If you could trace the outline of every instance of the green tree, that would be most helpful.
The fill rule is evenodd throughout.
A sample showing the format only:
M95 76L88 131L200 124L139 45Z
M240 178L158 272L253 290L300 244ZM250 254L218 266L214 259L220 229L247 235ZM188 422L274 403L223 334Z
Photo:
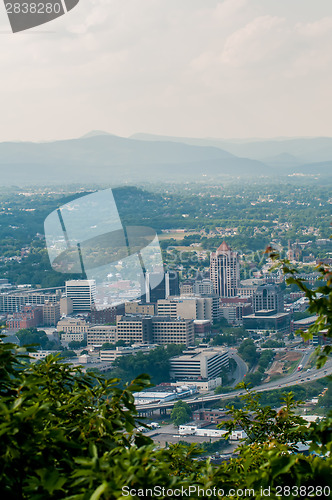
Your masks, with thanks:
M265 343L261 344L261 347L264 348L277 348L284 347L285 345L285 343L280 341L272 340L268 339Z
M251 339L245 339L241 344L238 350L238 352L243 359L251 366L253 366L257 360L258 359L258 355L256 347L253 340Z
M181 400L178 400L174 405L173 409L171 413L171 420L175 426L179 427L179 426L184 424L190 420L192 413L190 406L185 402Z
M68 343L68 347L71 349L79 349L81 346L81 342L79 341L71 341Z
M282 398L282 408L278 411L274 410L268 406L263 407L260 403L260 394L255 394L248 389L247 384L240 383L238 387L246 389L246 394L240 398L246 403L244 409L236 409L232 406L229 407L228 413L233 418L225 424L220 425L225 426L230 433L239 427L247 433L245 444L262 444L272 442L288 445L289 449L296 450L299 443L305 443L307 438L307 432L306 421L301 417L296 414L295 410L300 404L300 402L296 402L292 393L284 394Z
M9 500L24 499L28 500L69 499L115 500L122 496L123 488L142 488L142 497L145 488L160 486L167 488L199 488L223 487L227 499L231 489L253 488L258 492L263 488L271 487L270 498L278 499L276 487L293 485L331 487L331 439L328 420L302 430L302 421L293 414L294 405L291 398L285 401L285 408L277 414L262 408L252 398L243 413L230 409L233 424L248 430L248 444L239 446L239 455L228 463L224 461L219 467L212 467L209 462L193 460L200 451L194 446L171 445L168 449L156 449L151 440L137 431L136 426L141 425L136 416L133 393L149 386L148 377L141 376L124 389L119 388L117 380L100 377L92 373L83 374L81 369L60 363L58 358L50 356L41 362L30 364L23 350L9 344L0 344L0 484L3 497ZM294 445L305 439L320 456L293 454ZM186 407L184 402L177 402L183 411ZM233 499L240 500L242 496L233 494ZM322 499L329 498L325 493L319 495Z
M112 350L116 348L115 344L111 343L105 343L101 346L101 350Z
M234 335L224 334L218 334L213 338L212 345L222 345L224 344L229 345L233 345L237 343L237 339Z
M70 358L78 356L76 354L73 350L63 350L61 353L61 357L64 358Z
M56 349L60 346L56 342L50 341L46 333L42 330L37 330L37 328L30 328L26 329L22 329L17 332L17 336L22 346L26 345L30 345L34 344L37 349L52 350Z

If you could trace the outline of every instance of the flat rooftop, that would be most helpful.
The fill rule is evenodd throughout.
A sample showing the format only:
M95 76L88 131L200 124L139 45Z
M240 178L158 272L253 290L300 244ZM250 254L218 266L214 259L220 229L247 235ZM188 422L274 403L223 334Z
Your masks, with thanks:
M316 316L312 316L298 320L294 321L294 325L302 326L309 325L313 324L317 319L319 317L315 315Z
M187 361L196 360L198 361L212 358L216 355L225 354L229 351L225 350L222 351L218 350L212 350L208 351L204 350L205 351L191 352L186 352L181 355L173 357L172 357L170 361L174 360L179 361Z
M244 316L243 315L243 319L259 319L263 318L270 319L277 319L289 316L289 313L285 312L281 313L269 314L263 315L259 314L259 315L252 314Z

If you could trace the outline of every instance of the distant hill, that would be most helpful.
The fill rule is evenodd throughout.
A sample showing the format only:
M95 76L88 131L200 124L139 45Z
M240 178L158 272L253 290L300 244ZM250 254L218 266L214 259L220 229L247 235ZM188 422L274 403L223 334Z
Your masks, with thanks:
M286 153L282 153L275 156L274 156L262 159L266 165L277 167L292 167L300 165L303 163L300 159L290 154Z
M195 147L180 143L164 142L146 142L109 135L93 135L93 136L75 139L43 143L21 142L8 142L0 143L0 163L14 164L24 162L38 164L47 164L61 161L70 164L93 165L104 165L143 164L176 163L213 159L233 158L232 154L213 147Z
M180 137L158 136L150 134L136 134L131 137L137 140L150 141L174 141L192 145L203 146L217 147L229 152L234 155L263 161L268 158L277 157L285 155L285 163L289 163L289 155L298 162L303 164L307 163L328 161L332 159L332 138L327 137L305 138L286 138L264 139L249 139L233 140L209 138L186 138Z
M265 167L259 162L237 158L232 154L215 147L195 146L180 143L161 141L141 141L119 137L108 134L100 134L95 132L86 137L75 139L43 143L21 142L10 142L0 143L0 173L5 184L61 182L103 182L108 183L167 180L169 181L206 175L260 175Z
M303 160L306 150L309 157L319 153L328 157L330 146L332 155L332 139L309 140L305 139L260 141L251 143L238 141L228 142L227 151L219 146L227 142L212 139L188 139L138 135L133 138L123 138L101 131L93 131L80 138L41 143L23 142L0 142L0 172L2 184L9 185L61 183L102 183L114 185L127 183L158 182L193 182L201 180L215 181L234 178L269 178L286 177L295 173L327 176L331 174L331 162L318 160ZM242 153L249 152L262 155L262 161L253 157L237 156L229 149L238 150L242 148ZM281 151L287 146L296 153Z
M98 136L105 135L113 135L105 131L98 130L94 130L87 133L80 137L81 138L86 138Z

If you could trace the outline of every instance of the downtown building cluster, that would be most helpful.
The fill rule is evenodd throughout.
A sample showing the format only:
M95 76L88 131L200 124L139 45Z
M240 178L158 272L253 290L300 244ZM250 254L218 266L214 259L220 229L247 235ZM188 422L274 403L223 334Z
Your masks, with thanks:
M95 280L70 280L65 282L65 288L56 290L52 293L48 290L39 291L30 290L0 293L0 312L7 314L7 326L9 330L16 331L23 328L58 325L57 330L62 333L65 341L87 338L89 346L100 347L104 342L112 343L121 340L127 343L172 343L190 345L194 344L194 338L207 336L211 330L211 325L218 323L221 318L225 318L231 325L242 325L249 330L271 330L288 332L290 325L290 315L284 312L283 294L279 286L274 284L244 285L240 282L240 265L238 253L231 250L224 241L216 251L210 254L210 279L184 281L179 285L178 273L165 273L163 280L154 288L149 285L153 282L153 273L147 274L145 281L141 286L141 297L139 301L133 301L95 307L96 285ZM116 328L105 328L110 325Z
M202 381L215 379L216 373L228 365L228 353L214 350L207 352L197 349L195 339L203 339L211 334L211 327L223 318L231 325L242 326L252 333L269 331L290 333L290 314L284 311L283 293L277 284L245 283L240 281L240 262L238 253L232 251L224 241L210 256L209 278L183 281L179 283L178 273L165 273L163 280L153 288L154 276L147 274L145 281L141 285L141 299L97 306L95 302L96 284L94 280L67 280L64 289L54 290L25 290L0 294L0 310L7 315L7 328L12 331L37 326L55 326L62 343L67 346L71 341L86 342L87 349L100 352L100 359L110 361L119 356L131 354L158 345L178 344L186 346L187 351L171 360L171 378L185 380L198 379ZM107 344L115 348L102 349Z

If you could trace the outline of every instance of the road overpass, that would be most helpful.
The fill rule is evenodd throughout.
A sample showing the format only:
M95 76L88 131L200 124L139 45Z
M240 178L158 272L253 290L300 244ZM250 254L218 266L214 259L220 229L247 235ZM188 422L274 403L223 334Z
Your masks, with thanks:
M332 359L329 359L326 363L323 368L319 369L312 368L309 372L304 370L299 372L297 371L293 372L292 374L274 381L254 387L253 390L256 392L262 392L275 389L286 388L295 385L299 385L325 377L332 374ZM202 407L207 403L219 401L223 402L241 395L246 391L242 390L236 390L226 394L212 395L204 395L186 399L186 403L195 408ZM139 414L148 414L158 410L162 413L166 413L166 410L172 409L177 400L172 400L172 401L161 403L156 402L151 404L142 405L137 405L136 407ZM305 358L309 359L309 354L304 356Z

